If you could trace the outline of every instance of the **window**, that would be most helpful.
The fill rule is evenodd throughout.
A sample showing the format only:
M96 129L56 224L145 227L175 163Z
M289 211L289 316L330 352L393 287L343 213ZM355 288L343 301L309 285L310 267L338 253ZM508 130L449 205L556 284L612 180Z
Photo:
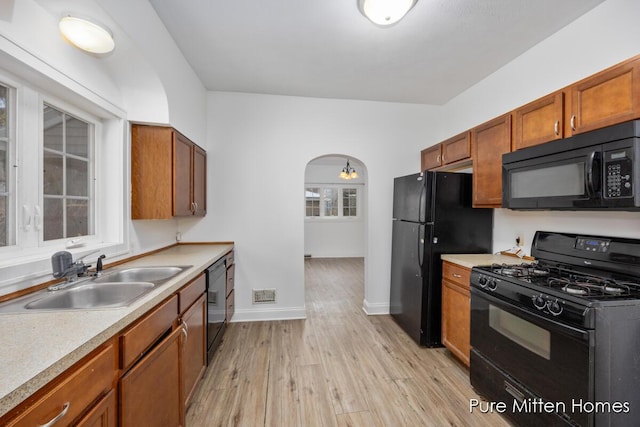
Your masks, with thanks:
M334 185L326 185L324 186L315 186L305 188L305 216L308 218L318 217L327 218L349 217L353 218L357 217L358 207L357 209L359 188Z
M43 113L43 241L73 237L86 236L92 233L92 224L91 217L92 205L90 180L92 167L90 160L91 145L90 124L44 103Z
M0 246L7 246L9 242L8 225L9 221L8 214L10 210L9 195L10 197L9 188L10 188L9 173L10 168L9 163L9 119L8 115L9 111L9 90L5 85L0 85Z

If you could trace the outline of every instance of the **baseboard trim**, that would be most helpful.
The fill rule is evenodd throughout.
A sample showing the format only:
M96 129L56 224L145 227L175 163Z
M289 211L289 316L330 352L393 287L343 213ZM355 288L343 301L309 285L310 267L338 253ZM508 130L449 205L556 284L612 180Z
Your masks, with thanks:
M363 303L363 307L362 308L366 315L388 315L390 312L390 307L388 303L370 303L365 299Z
M236 309L233 317L231 323L240 322L269 321L306 319L306 311L305 307L297 308L273 308L269 309L262 307L259 309Z

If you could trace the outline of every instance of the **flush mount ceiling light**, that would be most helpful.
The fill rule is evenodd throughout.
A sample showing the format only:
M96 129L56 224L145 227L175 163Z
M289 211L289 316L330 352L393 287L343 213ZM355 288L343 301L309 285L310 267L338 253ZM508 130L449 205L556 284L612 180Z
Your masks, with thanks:
M354 168L350 166L349 160L348 159L345 167L344 167L339 175L340 178L347 180L354 179L358 178L358 174Z
M87 52L97 54L105 54L114 50L115 44L113 37L110 31L104 27L89 19L68 15L64 15L59 22L59 29L64 38L73 45L78 48Z
M358 0L358 7L362 14L374 23L381 26L386 26L391 25L401 20L412 7L416 4L417 0Z

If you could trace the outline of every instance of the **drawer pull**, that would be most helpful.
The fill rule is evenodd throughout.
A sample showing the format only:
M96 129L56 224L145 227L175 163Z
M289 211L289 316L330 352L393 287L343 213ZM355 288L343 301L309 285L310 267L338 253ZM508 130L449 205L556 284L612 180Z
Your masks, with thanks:
M61 412L55 417L51 420L45 424L40 425L39 427L50 427L57 423L58 421L66 415L70 407L70 402L66 402L68 403L65 403Z
M456 278L461 278L463 277L459 274L455 273L453 273L453 276Z
M188 325L186 321L183 321L183 325L182 332L184 336L185 342L188 341Z
M559 134L559 121L556 121L554 127L554 132L557 137Z

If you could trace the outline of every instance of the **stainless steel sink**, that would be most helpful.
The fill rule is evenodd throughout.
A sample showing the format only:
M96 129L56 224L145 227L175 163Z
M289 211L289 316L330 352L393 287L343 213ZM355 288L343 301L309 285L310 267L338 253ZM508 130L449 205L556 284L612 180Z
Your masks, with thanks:
M94 283L117 282L150 282L157 285L167 281L191 266L161 266L159 267L132 267L121 270L117 270L112 272L107 272L102 276L94 280Z
M132 267L121 269L113 269L105 271L102 276L95 278L84 278L60 290L50 291L44 290L4 303L0 305L0 313L18 312L44 310L52 311L59 310L81 310L119 308L126 307L142 296L165 283L182 272L192 267L193 266L150 266Z
M79 286L79 287L56 292L45 296L29 303L24 306L26 309L35 310L67 310L82 309L115 308L127 306L156 287L155 284L147 282L137 282L97 283L93 282Z

